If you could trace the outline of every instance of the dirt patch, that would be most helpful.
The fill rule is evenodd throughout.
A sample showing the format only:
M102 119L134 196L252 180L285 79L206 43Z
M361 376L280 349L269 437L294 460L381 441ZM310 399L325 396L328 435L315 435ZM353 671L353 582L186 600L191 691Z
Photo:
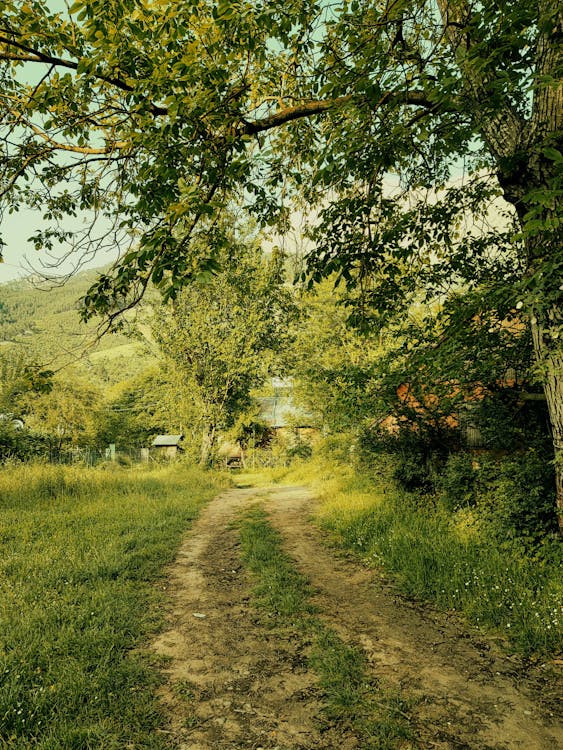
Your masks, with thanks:
M226 750L233 748L292 750L360 748L352 733L323 724L321 699L314 676L307 668L307 644L299 630L269 631L248 603L251 585L240 563L237 530L230 524L245 507L260 500L285 540L285 548L314 587L318 616L346 641L362 647L376 679L416 698L414 717L416 740L403 746L444 750L557 750L563 747L563 731L553 710L554 682L546 667L526 672L518 660L501 655L492 643L475 637L454 618L414 604L400 597L380 575L323 547L318 531L309 522L314 500L304 487L278 487L265 489L239 489L226 492L208 505L186 538L170 574L169 591L172 602L168 629L155 641L155 651L170 658L162 699L167 707L172 734L180 750Z

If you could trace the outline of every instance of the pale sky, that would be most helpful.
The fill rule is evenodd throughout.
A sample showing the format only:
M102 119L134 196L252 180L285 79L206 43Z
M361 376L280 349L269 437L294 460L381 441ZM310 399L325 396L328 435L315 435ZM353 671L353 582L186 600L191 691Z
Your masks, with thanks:
M30 275L34 268L40 268L42 258L46 263L50 260L41 253L36 252L32 243L28 243L27 239L35 233L42 225L41 213L32 211L28 209L23 209L17 213L3 216L1 231L2 237L6 244L3 249L4 262L0 264L0 283ZM50 0L45 4L54 12L64 12L67 5L64 0ZM108 262L108 256L104 256L90 264L89 267L101 266ZM61 270L61 274L69 271L71 267L67 264ZM30 77L33 78L32 68L30 68Z
M17 213L5 216L2 225L2 236L6 244L3 249L4 262L0 264L0 283L24 277L36 272L46 271L45 267L53 265L57 259L44 251L36 251L33 244L26 241L43 225L41 213L27 209L23 209ZM113 252L99 252L95 257L88 260L81 268L95 268L103 266L115 259L119 253L116 247ZM66 275L75 268L79 258L73 257L49 271L49 275ZM67 220L67 225L70 231L75 225L77 230L82 228L81 218ZM68 251L68 246L61 245L59 251L55 251L58 259Z
M29 230L29 216L20 215L13 215L5 218L2 223L2 234L6 245L3 249L4 263L0 264L0 282L3 282L29 274L29 270L24 271L22 267L23 247L25 237L32 233Z

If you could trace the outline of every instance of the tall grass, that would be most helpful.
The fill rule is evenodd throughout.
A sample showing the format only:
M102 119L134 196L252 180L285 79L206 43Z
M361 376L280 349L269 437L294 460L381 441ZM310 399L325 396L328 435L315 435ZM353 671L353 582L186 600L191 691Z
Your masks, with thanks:
M139 647L160 622L163 595L156 584L166 563L172 559L182 534L198 512L198 507L217 491L209 475L184 467L105 469L25 465L1 470L0 479L0 748L66 750L145 748L156 749L166 747L165 735L157 731L162 722L153 692L159 676L149 658Z
M506 639L512 649L525 655L559 653L563 647L563 546L556 542L546 551L535 553L513 541L499 544L472 510L448 511L428 498L418 497L398 490L390 477L391 471L383 460L370 470L357 468L320 455L312 463L300 465L285 477L285 481L309 481L321 500L316 520L332 537L335 543L394 573L399 586L408 596L431 601L442 609L459 611L471 622Z

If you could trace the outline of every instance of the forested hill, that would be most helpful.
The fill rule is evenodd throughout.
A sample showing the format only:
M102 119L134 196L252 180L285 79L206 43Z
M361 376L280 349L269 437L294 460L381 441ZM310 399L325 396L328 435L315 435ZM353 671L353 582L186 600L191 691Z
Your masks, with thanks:
M53 369L74 363L79 369L87 371L91 379L104 383L114 383L131 376L144 369L149 358L138 341L123 333L105 335L97 341L97 321L81 322L79 312L79 300L83 296L98 274L100 270L88 270L77 274L61 285L51 284L49 288L32 277L0 285L0 347L22 346L29 357Z

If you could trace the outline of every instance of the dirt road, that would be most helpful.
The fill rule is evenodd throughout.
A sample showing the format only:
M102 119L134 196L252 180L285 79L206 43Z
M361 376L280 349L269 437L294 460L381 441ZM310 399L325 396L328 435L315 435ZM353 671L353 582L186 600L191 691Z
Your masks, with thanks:
M315 500L304 487L274 487L265 489L232 489L209 504L185 539L176 563L171 569L168 590L170 597L169 627L153 645L157 653L169 657L162 697L170 719L170 732L180 750L230 750L236 748L272 750L362 749L352 730L322 722L322 696L307 665L307 644L297 631L283 637L262 625L250 602L251 583L240 562L237 531L232 522L245 507L260 501L284 539L285 549L312 584L319 617L345 641L362 647L375 678L414 698L413 721L415 740L404 740L403 750L560 750L563 746L563 725L555 710L555 687L551 672L543 666L525 672L519 660L502 655L493 644L470 633L453 617L403 600L381 575L335 553L322 544L319 533L309 521Z

